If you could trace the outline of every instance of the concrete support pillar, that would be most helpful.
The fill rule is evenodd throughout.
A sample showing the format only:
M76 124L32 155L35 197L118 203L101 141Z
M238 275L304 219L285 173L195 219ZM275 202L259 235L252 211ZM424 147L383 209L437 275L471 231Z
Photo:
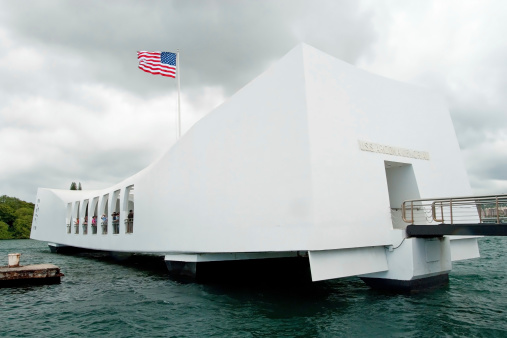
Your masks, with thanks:
M388 270L383 272L368 274L360 276L363 281L374 288L387 289L395 291L406 291L411 292L440 286L448 283L448 274L452 267L451 252L450 241L448 237L439 237L437 238L407 238L397 247L389 247L385 248L388 265Z

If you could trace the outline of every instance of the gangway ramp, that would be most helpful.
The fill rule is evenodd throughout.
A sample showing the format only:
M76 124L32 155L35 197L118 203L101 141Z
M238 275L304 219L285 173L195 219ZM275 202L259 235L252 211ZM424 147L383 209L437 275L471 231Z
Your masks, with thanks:
M425 199L407 200L402 203L402 215L403 221L409 224L406 228L407 237L435 237L447 235L472 236L507 236L507 194L497 195L458 197Z

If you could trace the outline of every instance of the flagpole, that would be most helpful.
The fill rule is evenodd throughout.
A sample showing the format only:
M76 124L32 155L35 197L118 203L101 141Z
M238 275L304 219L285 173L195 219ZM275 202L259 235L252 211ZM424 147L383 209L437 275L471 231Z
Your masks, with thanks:
M178 140L181 136L181 122L180 103L180 75L179 62L180 64L179 57L179 49L177 49L176 66L176 73L178 89Z

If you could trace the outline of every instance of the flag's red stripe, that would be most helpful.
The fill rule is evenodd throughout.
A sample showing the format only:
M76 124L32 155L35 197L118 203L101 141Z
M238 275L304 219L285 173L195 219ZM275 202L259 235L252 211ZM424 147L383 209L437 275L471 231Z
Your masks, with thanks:
M144 53L145 54L161 54L161 52L155 52L143 51L139 51L136 53L140 54Z
M140 63L140 66L142 66L148 69L153 70L162 70L168 72L175 73L175 69L174 67L170 67L163 65L156 65L144 63Z
M175 73L175 71L171 70L161 69L159 68L147 67L143 65L139 65L139 67L148 71L158 72L162 72L166 74L170 74L174 75Z
M137 52L138 55L143 55L158 56L156 55L160 56L161 54L161 52L147 52L141 51L143 52Z
M150 73L156 75L160 75L168 77L175 78L175 75L173 74L168 74L160 72L155 72L144 69L140 66L139 67L140 69L148 73Z
M160 54L156 55L146 54L139 54L138 57L138 59L146 58L149 59L154 59L159 60L161 59L161 55Z
M159 57L150 57L142 56L137 59L142 60L151 60L160 62L161 60L161 58Z
M146 56L142 55L144 56L139 56L138 58L139 60L144 59L159 60L159 61L161 60L160 56L155 56L157 57L151 56Z
M173 69L173 71L176 67L172 65L165 64L158 62L151 62L142 60L138 63L140 64L152 67L161 67L169 69Z
M140 69L148 73L156 75L160 75L168 77L175 78L176 68L175 66L164 64L161 63L161 52L156 52L138 51L139 69Z
M158 65L170 67L174 67L176 66L160 62L160 60L150 60L143 59L139 60L140 65L141 64Z

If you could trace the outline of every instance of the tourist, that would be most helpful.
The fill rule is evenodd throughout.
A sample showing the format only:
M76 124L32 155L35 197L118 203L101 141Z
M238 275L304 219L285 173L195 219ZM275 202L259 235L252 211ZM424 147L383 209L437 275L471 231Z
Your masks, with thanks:
M127 233L133 233L133 219L134 215L133 210L130 210L128 215L127 224Z

